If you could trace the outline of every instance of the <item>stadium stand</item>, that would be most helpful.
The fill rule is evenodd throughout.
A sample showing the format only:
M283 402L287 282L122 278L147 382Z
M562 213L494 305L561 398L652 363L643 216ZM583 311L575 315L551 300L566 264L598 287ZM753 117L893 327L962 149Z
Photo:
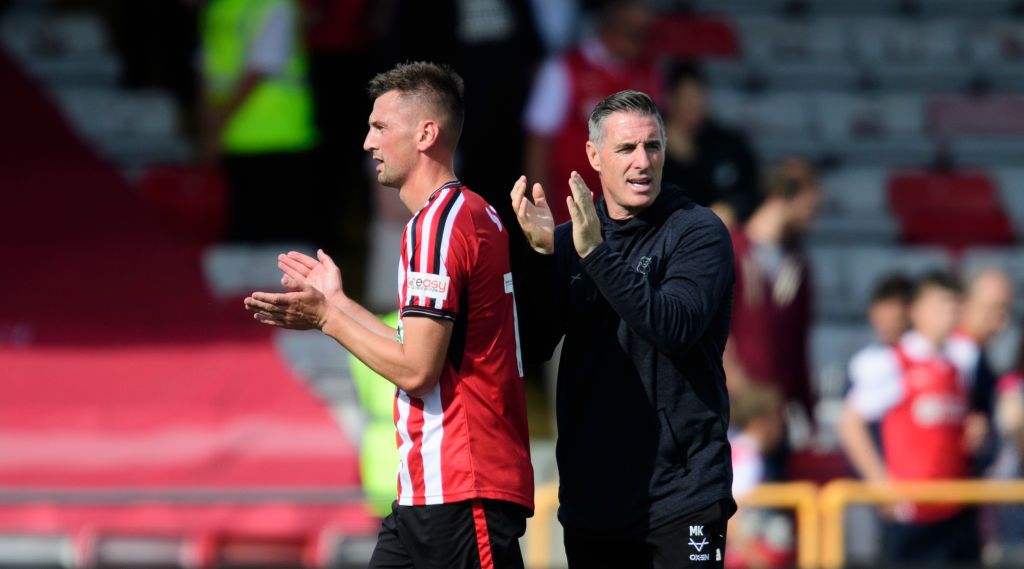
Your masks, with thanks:
M336 536L373 534L376 524L362 505L355 450L341 432L328 404L292 373L268 332L250 323L236 295L221 301L209 290L201 269L201 246L175 240L159 218L132 192L116 166L94 152L90 139L69 129L57 106L43 97L36 78L25 77L7 58L0 58L0 112L7 127L20 136L0 138L0 187L18 189L5 193L5 222L0 228L9 270L0 309L0 369L4 369L4 396L0 404L0 430L5 459L0 464L0 564L17 565L27 559L61 567L109 563L130 566L139 555L186 566L243 564L260 558L321 562ZM166 116L152 130L166 135Z
M0 448L24 449L17 460L0 461L0 565L75 566L92 564L130 566L143 559L168 566L237 563L260 556L286 559L342 551L365 560L366 543L338 541L374 531L360 504L342 499L359 492L354 450L361 424L344 352L320 335L298 332L273 335L247 321L238 295L278 285L272 255L303 243L260 246L213 245L225 205L215 179L185 163L193 158L180 111L164 92L120 89L121 66L99 17L84 13L53 13L41 3L20 2L0 18L0 112L12 137L0 137L0 187L7 188L1 237L12 270L0 302L0 363L8 389L0 405ZM877 279L897 269L914 276L935 268L970 271L997 264L1024 290L1024 262L1018 240L1024 233L1024 45L1021 2L1013 0L695 0L662 3L691 10L659 20L654 49L667 56L703 58L708 71L714 115L745 130L765 161L796 153L822 164L823 201L806 251L813 265L816 318L810 346L817 395L818 446L835 450L835 427L849 356L870 338L862 317ZM372 306L393 304L395 242L402 223L387 221L374 226L368 294ZM1007 368L1016 348L1017 331L1010 331L991 350L995 367ZM104 495L118 505L89 507L75 501L86 495ZM159 490L167 500L127 507L134 497ZM133 443L131 455L114 455L111 440ZM181 460L172 470L159 461L173 451ZM196 190L182 190L181 176L196 178ZM260 501L273 495L288 499L272 505Z

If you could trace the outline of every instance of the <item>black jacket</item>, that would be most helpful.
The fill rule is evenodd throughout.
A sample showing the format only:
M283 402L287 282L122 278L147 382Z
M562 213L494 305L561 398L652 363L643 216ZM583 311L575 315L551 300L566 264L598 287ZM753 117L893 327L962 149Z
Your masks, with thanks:
M556 228L554 256L537 256L533 272L521 288L527 292L523 339L528 359L546 360L563 334L565 339L559 367L557 393L557 459L560 476L560 521L570 526L643 532L725 499L732 504L730 447L727 438L729 411L722 357L728 334L734 273L731 240L725 227L711 211L694 203L679 188L666 185L654 203L637 217L621 223L609 218L603 197L597 205L605 241L581 262L574 248L570 222Z

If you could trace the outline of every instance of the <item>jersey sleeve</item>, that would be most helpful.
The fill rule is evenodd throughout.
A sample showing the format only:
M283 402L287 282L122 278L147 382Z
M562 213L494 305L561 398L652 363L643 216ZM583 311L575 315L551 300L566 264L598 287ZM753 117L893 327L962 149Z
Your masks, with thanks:
M405 281L402 285L405 291L401 312L402 316L418 316L456 320L461 310L460 301L465 288L473 253L472 232L467 230L465 223L468 215L459 216L464 199L460 193L438 199L424 210L407 235L408 262L404 268Z
M888 411L899 403L903 396L902 374L899 362L892 349L885 347L870 347L858 353L850 362L849 371L851 382L851 388L847 396L847 403L864 419L870 421L880 420Z

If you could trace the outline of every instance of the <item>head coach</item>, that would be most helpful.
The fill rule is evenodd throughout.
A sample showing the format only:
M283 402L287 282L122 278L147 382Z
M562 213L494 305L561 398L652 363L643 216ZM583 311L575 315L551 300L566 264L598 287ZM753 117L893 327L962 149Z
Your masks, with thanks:
M728 334L734 276L732 247L727 229L711 211L694 203L681 189L661 183L665 152L665 128L654 102L641 91L621 91L599 102L590 116L586 153L602 184L603 196L596 202L577 172L569 176L570 196L565 198L572 220L555 228L542 186L520 178L510 194L522 230L537 253L528 275L523 339L528 358L546 360L564 335L557 387L559 519L564 528L566 552L571 569L594 567L723 567L727 521L736 508L731 495L732 469L727 435L729 411L722 357Z

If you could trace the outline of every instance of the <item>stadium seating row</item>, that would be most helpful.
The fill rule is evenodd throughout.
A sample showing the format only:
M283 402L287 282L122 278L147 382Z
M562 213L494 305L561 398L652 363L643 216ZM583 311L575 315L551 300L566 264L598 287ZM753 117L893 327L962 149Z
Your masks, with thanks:
M693 0L684 3L699 10L742 15L752 14L771 15L855 16L868 14L882 16L940 16L945 17L984 18L1004 17L1019 12L1021 4L1015 0L800 0Z
M898 19L890 17L784 18L765 16L743 16L733 20L739 35L744 58L757 61L782 61L803 60L837 62L848 61L883 66L899 63L965 63L986 64L1002 61L1019 62L1024 52L1024 25L1017 21L1001 19Z
M957 259L945 248L872 245L813 246L807 251L813 270L815 306L817 314L824 321L841 322L862 320L873 288L883 277L897 272L910 276L917 276L932 270L958 270L962 274L968 275L984 267L997 266L1009 272L1017 290L1024 286L1024 250L1016 247L983 247L968 249ZM1024 306L1017 306L1018 312L1024 313Z
M1017 94L999 94L977 96L949 93L926 95L908 92L854 93L840 91L749 93L725 89L713 91L712 102L715 113L729 122L744 125L751 133L781 136L815 136L824 140L840 142L850 139L899 139L912 140L926 138L946 139L964 137L1002 137L1024 134L1024 96Z
M881 168L840 168L827 173L823 179L823 196L819 218L812 232L810 241L815 244L858 243L893 244L902 236L900 223L920 213L925 217L937 209L961 213L968 211L985 215L997 212L1015 228L1012 234L1024 236L1024 168L998 168L990 172L932 173L895 170L891 172ZM942 207L913 208L919 201ZM940 238L933 243L944 244Z
M948 159L958 164L998 166L1015 163L1024 151L1024 112L1024 97L1011 94L976 97L948 93L926 96L905 92L870 94L836 91L802 91L759 94L730 90L715 90L712 96L713 112L728 124L740 125L750 135L755 146L769 158L790 154L803 154L813 157L837 159L847 164L870 166L920 165Z

